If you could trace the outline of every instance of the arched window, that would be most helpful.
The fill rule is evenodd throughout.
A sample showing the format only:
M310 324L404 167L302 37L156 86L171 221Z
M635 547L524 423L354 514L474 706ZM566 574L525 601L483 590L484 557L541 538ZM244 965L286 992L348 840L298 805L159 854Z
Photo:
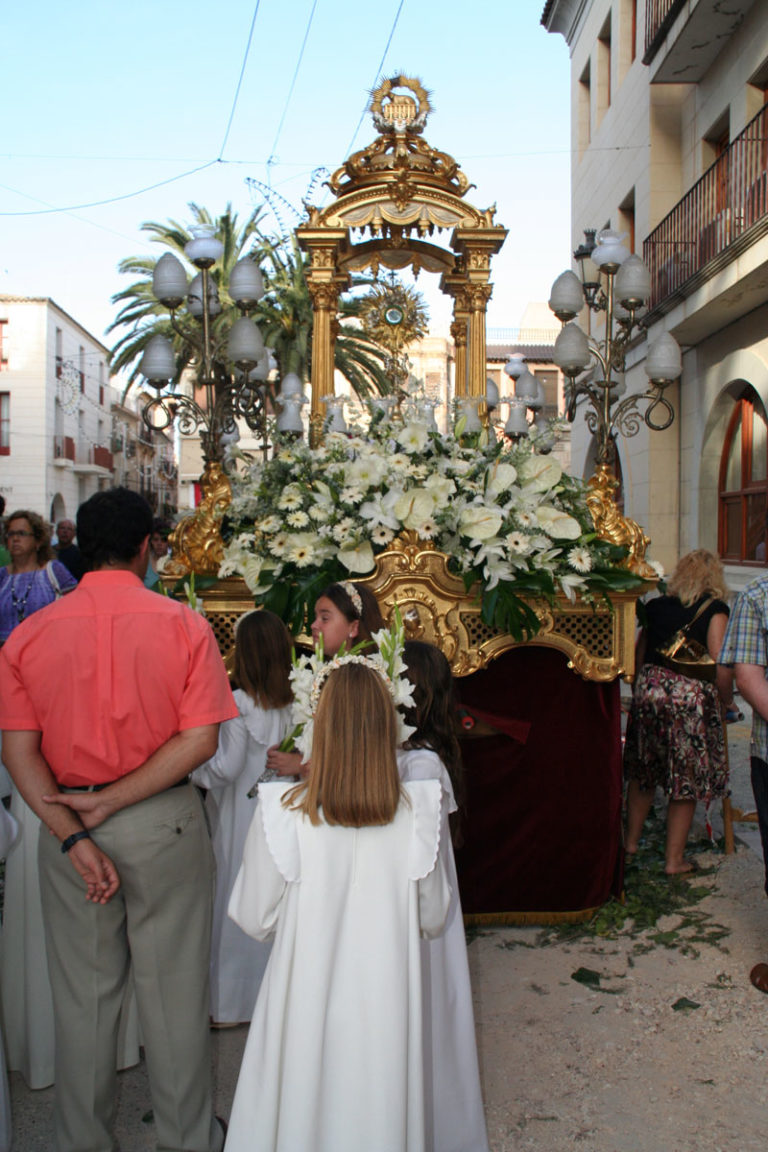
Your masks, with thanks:
M747 387L735 405L726 434L720 468L719 487L719 551L723 560L731 563L766 564L768 497L768 421L763 404L753 388Z

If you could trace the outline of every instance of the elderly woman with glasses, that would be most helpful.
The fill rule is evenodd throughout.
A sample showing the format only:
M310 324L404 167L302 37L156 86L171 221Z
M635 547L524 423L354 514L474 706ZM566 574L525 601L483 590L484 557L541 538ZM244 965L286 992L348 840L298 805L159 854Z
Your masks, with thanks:
M12 514L6 520L6 539L10 562L0 570L0 643L4 642L16 626L34 612L53 602L57 596L70 591L76 586L76 582L67 568L60 562L53 559L48 527L37 513L20 509Z

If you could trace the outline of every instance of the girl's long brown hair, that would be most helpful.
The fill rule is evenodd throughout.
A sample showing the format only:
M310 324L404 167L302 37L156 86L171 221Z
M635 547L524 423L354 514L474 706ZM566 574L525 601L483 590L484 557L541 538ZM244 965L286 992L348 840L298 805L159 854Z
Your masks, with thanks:
M293 697L290 682L292 640L287 628L282 620L270 611L264 609L251 611L241 618L236 629L233 676L237 687L241 689L263 708L268 709L283 707L291 703Z
M360 827L388 824L393 820L400 801L401 789L396 757L398 729L394 705L387 686L373 669L359 662L342 665L330 672L321 692L315 717L309 778L286 794L283 803L305 813L312 823Z

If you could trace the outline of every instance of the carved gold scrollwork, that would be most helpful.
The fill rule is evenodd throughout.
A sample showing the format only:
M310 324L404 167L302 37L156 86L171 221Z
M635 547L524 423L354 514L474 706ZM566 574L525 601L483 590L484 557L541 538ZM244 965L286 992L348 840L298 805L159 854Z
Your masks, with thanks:
M202 499L194 513L182 519L170 536L172 554L164 569L163 576L179 578L193 572L206 576L217 575L223 559L224 546L221 534L221 520L231 501L232 493L230 481L219 464L215 462L207 462L201 480Z
M650 542L640 526L633 520L623 517L615 501L615 497L618 481L607 464L598 466L588 485L587 503L599 538L614 544L628 548L629 554L623 566L645 580L657 580L657 572L645 561L645 552Z

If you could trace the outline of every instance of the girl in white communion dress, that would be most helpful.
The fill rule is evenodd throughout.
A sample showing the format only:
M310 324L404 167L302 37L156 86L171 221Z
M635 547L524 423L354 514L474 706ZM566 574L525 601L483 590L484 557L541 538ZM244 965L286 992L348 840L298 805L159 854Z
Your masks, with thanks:
M263 783L229 908L230 916L257 940L277 932L254 1014L233 1105L225 1152L426 1152L420 935L440 932L451 898L441 852L441 786L431 779L401 786L396 759L398 727L388 679L366 656L341 656L319 676L309 777L299 784Z

